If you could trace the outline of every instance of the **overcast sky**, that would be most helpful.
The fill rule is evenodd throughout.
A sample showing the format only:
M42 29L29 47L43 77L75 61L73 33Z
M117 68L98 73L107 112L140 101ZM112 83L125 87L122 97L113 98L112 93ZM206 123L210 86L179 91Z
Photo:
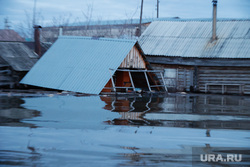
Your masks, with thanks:
M37 18L40 19L40 23L43 27L53 23L52 22L53 17L58 18L68 18L69 16L71 22L80 21L84 21L83 10L86 14L88 6L93 6L93 15L92 20L103 20L122 19L139 18L140 12L140 6L141 0L37 0L36 8L37 13ZM160 0L160 17L170 17L191 18L211 18L212 12L212 0ZM26 12L32 20L33 12L34 0L0 0L0 29L4 29L4 18L8 17L11 28L15 29L17 25L23 22L27 19ZM218 0L218 18L250 18L250 0ZM157 0L144 0L143 18L149 18L156 17L156 4Z

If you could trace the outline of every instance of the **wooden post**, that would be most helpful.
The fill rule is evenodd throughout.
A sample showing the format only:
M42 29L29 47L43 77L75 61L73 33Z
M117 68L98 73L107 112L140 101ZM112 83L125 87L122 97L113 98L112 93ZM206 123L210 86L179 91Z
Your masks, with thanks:
M132 78L131 73L132 72L128 71L131 82L133 89L135 92L135 88L134 83Z
M194 70L193 83L195 93L197 90L198 92L198 67L196 66L195 65ZM192 79L192 78L191 77L191 79Z
M176 72L176 87L177 91L179 87L179 80L178 82L179 78L179 69L177 67Z
M152 92L149 81L148 80L147 74L145 70L144 73L147 83L148 87L150 92Z
M161 71L160 73L161 77L163 81L163 82L166 92L168 92L168 90L165 82L164 77Z
M187 84L186 81L187 83L186 79L187 81L186 76L186 69L184 69L184 91L186 91L186 89L187 85L186 87Z
M111 78L113 89L113 91L117 92L116 91L115 84L113 78L113 74L112 76L111 70L109 70Z

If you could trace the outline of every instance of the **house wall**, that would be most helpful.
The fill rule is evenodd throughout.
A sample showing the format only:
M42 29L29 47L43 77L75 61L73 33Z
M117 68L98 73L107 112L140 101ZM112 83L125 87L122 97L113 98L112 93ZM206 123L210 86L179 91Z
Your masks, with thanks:
M14 78L12 78L12 71L11 71L9 66L5 65L0 65L0 87L6 86L12 88L14 86L15 82Z
M146 69L146 64L142 56L139 51L136 47L137 46L134 46L123 61L120 66L120 68L133 68Z
M197 74L197 85L200 92L205 92L205 85L208 84L219 84L217 85L213 85L209 86L209 92L214 93L221 93L222 91L222 86L219 85L221 84L225 84L226 90L225 94L226 93L239 93L239 86L237 85L241 85L244 89L242 90L244 94L250 94L250 68L248 67L198 67Z
M119 67L120 68L127 68L142 69L146 69L146 63L143 58L138 49L137 49L135 45L130 51ZM131 83L130 78L128 72L122 71L116 71L114 77L115 86L120 87L131 87ZM110 79L107 84L104 86L110 88L112 87L112 83ZM103 89L102 92L110 92L113 90L111 89Z
M164 70L164 77L165 83L166 83L169 90L178 91L191 91L191 87L193 87L194 83L193 81L194 67L189 66L173 65L155 64L151 64L151 67L155 70ZM161 77L160 73L155 73L155 75L159 78L161 78ZM159 81L163 84L161 79ZM169 74L169 72L170 70L171 74Z
M27 72L17 72L13 70L10 66L6 65L1 65L0 63L0 87L13 88L17 88L21 85L19 85L19 81L23 78L26 73Z

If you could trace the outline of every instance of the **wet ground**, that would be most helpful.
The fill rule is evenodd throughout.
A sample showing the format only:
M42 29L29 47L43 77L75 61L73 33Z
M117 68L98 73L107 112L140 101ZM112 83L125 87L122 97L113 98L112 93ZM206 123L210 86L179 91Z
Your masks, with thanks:
M192 166L192 161L194 166L211 166L209 163L193 160L193 155L216 149L215 153L225 152L235 154L242 154L244 162L237 163L237 165L250 166L250 97L241 96L202 95L174 94L163 97L157 96L135 97L127 97L89 96L78 97L71 95L45 94L41 96L36 95L2 94L0 98L0 166L105 166ZM236 164L231 162L214 162L212 166L235 166ZM195 153L194 148L200 150Z

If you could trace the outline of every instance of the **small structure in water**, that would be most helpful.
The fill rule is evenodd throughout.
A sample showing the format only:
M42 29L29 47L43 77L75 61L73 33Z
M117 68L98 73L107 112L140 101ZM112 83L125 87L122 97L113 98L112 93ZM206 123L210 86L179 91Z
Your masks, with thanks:
M115 39L91 37L61 36L54 44L35 65L23 79L20 83L47 88L77 92L89 94L94 94L118 92L134 92L138 90L153 92L156 91L166 91L165 85L159 83L154 73L158 73L162 74L162 71L153 71L143 55L139 46L136 41L132 40Z

